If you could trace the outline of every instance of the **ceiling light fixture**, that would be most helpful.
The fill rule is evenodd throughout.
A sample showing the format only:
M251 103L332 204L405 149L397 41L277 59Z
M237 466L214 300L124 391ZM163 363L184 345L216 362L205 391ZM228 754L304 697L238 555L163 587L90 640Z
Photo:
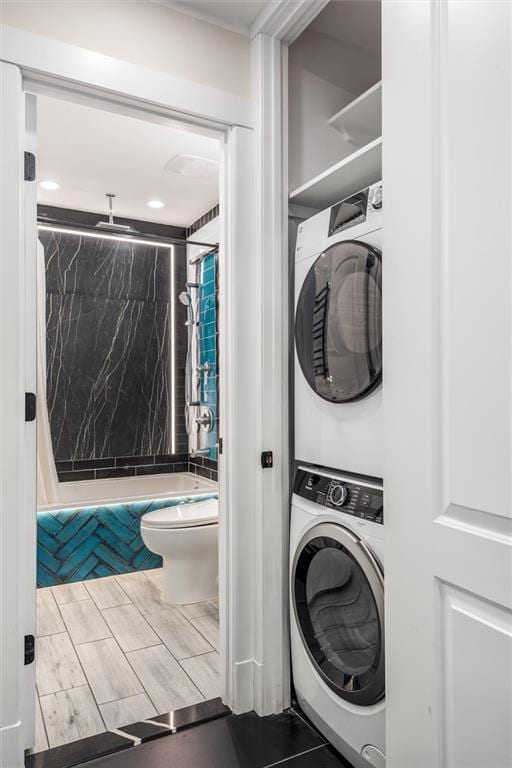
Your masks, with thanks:
M206 178L215 177L219 171L219 164L218 160L188 154L174 155L164 166L164 171L175 174L197 178Z
M150 200L147 202L147 206L151 208L158 209L162 208L166 205L163 201L157 200Z
M60 184L54 181L50 180L44 180L40 182L40 186L44 189L46 190L53 191L57 190L60 188Z

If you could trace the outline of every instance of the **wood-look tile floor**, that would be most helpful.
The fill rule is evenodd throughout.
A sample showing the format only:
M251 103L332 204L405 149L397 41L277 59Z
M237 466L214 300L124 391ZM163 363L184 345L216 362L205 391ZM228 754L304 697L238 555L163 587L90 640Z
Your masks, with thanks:
M218 603L214 601L175 607L162 601L160 594L161 568L37 590L36 688L36 752L196 703L219 695L219 630Z

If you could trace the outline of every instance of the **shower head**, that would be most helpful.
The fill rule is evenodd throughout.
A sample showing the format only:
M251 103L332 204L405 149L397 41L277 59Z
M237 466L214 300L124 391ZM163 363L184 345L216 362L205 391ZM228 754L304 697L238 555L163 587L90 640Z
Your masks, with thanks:
M183 291L179 294L179 298L182 303L186 306L191 306L191 297L189 293L185 291Z
M102 229L107 229L111 231L126 234L140 234L131 225L125 224L119 224L114 222L113 209L113 199L115 198L115 194L111 193L105 193L108 200L109 212L109 221L100 221L95 226Z

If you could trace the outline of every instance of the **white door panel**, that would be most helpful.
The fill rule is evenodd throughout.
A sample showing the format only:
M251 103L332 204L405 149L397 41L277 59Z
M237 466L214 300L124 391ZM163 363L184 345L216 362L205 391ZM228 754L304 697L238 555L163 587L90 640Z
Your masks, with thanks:
M511 373L511 183L512 3L492 0L385 0L383 7L383 92L384 178L386 202L384 305L384 399L387 416L386 516L387 656L387 747L389 768L511 768L512 666Z
M441 765L456 768L504 768L510 764L510 757L512 709L509 689L504 678L512 661L511 612L496 605L446 584L440 584L441 633L440 648L439 685L444 705L440 737L441 749Z

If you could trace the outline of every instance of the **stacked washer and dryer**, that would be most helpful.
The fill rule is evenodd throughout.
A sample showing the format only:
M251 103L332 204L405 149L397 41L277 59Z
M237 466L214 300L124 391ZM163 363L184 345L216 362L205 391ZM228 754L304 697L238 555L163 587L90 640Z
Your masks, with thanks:
M383 433L382 382L382 183L377 183L303 222L298 229L295 259L295 456L298 464L292 498L290 542L290 593L292 672L297 699L303 710L325 737L357 768L385 767L384 585Z

